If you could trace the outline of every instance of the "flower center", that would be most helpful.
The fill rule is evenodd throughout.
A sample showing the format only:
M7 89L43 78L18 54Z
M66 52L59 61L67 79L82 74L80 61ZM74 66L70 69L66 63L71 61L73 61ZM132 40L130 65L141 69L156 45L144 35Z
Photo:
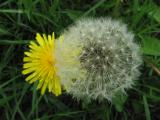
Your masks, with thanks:
M55 62L53 58L51 59L52 58L48 58L47 61L48 65L49 65L53 66Z

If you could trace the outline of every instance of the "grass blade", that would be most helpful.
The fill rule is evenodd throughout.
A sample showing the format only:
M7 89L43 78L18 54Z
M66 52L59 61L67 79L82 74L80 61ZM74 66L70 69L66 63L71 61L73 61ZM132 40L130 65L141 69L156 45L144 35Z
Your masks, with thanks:
M144 108L145 110L146 120L151 120L150 112L148 104L147 99L145 95L143 95Z

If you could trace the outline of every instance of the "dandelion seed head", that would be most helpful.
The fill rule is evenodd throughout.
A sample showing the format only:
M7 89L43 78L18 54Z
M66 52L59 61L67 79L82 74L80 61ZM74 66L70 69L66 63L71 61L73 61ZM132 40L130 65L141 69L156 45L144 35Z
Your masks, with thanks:
M70 58L63 67L66 68L59 76L64 76L64 73L67 76L61 79L67 80L66 79L68 75L70 79L75 79L75 81L71 81L71 83L67 90L67 93L72 94L75 98L84 100L84 98L101 100L104 99L112 100L112 99L118 91L125 93L125 90L130 88L134 85L134 81L137 79L140 74L139 69L140 64L141 65L142 61L138 45L134 41L134 34L128 31L127 26L123 23L119 21L108 18L85 18L78 21L73 25L68 28L63 34L65 42L62 55L63 56L59 58L65 58L64 55ZM69 68L68 62L72 64ZM71 48L69 51L66 47ZM67 75L65 72L67 71ZM70 81L69 79L66 81Z

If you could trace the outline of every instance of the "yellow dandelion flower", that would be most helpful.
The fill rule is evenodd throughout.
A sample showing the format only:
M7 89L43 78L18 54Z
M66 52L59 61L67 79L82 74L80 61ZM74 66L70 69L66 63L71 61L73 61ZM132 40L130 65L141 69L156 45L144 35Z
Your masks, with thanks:
M25 56L23 60L24 64L23 65L23 69L22 74L24 75L28 74L28 76L25 80L31 84L37 81L38 81L38 84L37 89L41 89L41 94L43 95L48 87L49 92L51 92L55 94L57 96L61 94L61 86L59 77L57 74L58 69L57 68L55 64L56 64L55 51L55 41L54 32L52 35L48 35L48 38L44 33L42 36L38 33L37 32L36 38L36 42L32 41L30 42L29 47L30 48L29 51L25 52L24 51Z

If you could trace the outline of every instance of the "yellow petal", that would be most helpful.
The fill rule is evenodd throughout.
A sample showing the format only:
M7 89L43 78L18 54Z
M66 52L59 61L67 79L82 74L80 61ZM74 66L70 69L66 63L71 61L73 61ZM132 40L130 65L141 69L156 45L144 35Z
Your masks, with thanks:
M38 33L37 32L36 39L40 46L43 46L44 44L44 40L40 34Z
M47 37L46 34L43 34L43 38L47 44L48 39L47 41Z
M55 87L55 91L54 89L55 93L55 94L57 97L60 93L61 95L61 90L60 83L58 77L55 77L54 83Z
M44 95L45 92L47 87L48 83L44 82L44 83L41 90L41 94Z
M24 75L25 75L33 72L38 68L34 67L29 68L25 69L22 71L23 76Z
M34 76L33 78L29 80L30 85L31 84L36 81L39 80L39 76Z
M37 89L40 89L42 86L44 82L44 79L40 79L38 84Z
M53 87L53 79L50 79L49 86L48 85L49 92L51 92Z
M55 39L55 35L53 31L52 36L52 41L56 40Z
M29 47L34 50L39 50L39 47L35 42L31 41Z
M54 41L51 36L52 35L48 35L48 40L50 47L53 47L54 45Z
M35 62L31 62L33 63L25 63L23 66L24 69L27 68L33 67L39 65L39 63Z
M24 57L23 60L23 62L28 62L34 60L32 58L28 57Z
M35 77L37 74L36 72L35 72L31 74L24 80L28 81Z

